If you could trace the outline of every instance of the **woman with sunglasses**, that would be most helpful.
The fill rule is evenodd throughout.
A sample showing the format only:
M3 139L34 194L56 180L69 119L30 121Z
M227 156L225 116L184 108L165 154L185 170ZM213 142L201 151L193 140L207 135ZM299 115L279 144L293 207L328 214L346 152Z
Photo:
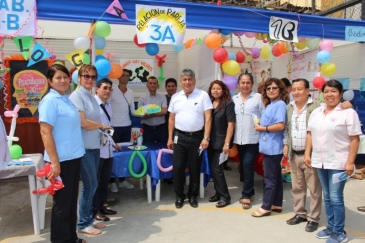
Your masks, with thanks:
M281 170L281 164L283 149L283 141L286 118L286 105L289 101L289 96L285 84L281 80L274 78L270 78L265 81L262 93L262 100L266 108L262 115L259 123L255 123L255 130L260 132L259 143L259 150L264 156L264 180L265 186L262 206L251 214L254 217L270 216L271 211L280 212L282 211L283 196L283 186Z
M93 198L97 188L98 184L97 176L100 158L101 134L99 130L112 129L110 126L108 126L101 122L100 112L98 103L92 95L90 91L94 87L97 76L97 69L92 65L83 65L79 70L78 77L80 87L69 96L79 113L81 120L82 136L86 152L85 153L81 160L81 172L82 188L79 203L79 209L78 232L93 235L98 235L101 233L100 228L104 228L106 224L94 222L93 215Z

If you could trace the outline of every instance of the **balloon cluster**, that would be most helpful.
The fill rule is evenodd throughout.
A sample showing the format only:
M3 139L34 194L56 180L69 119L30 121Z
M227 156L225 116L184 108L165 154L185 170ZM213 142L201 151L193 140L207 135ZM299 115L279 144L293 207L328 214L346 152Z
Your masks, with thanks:
M16 121L18 117L18 111L19 111L21 107L17 104L12 111L10 110L4 112L4 116L7 117L12 117L11 127L9 133L9 135L7 136L10 155L12 159L16 159L20 158L22 154L22 150L21 146L17 145L18 144L12 145L13 141L19 141L19 137L16 137L14 136L16 128Z
M32 194L47 194L47 193L53 196L56 192L58 190L63 188L64 186L61 180L58 180L53 178L49 180L51 184L48 187L39 189L37 190L33 190ZM45 177L49 174L50 170L50 163L46 163L44 169L41 169L36 172L36 176L39 177Z
M139 43L137 34L135 34L134 39L134 43L140 48L144 48L148 55L153 56L157 55L159 52L159 48L158 44L154 43L147 43L141 44Z
M317 55L317 60L321 65L320 72L321 70L322 75L328 76L332 76L336 71L336 66L333 62L329 62L331 58L331 53L329 52L333 49L333 45L332 41L328 40L323 40L319 45L320 50ZM325 82L325 80L322 76L318 76L313 79L313 86L318 89L322 88ZM316 39L315 44L318 43Z

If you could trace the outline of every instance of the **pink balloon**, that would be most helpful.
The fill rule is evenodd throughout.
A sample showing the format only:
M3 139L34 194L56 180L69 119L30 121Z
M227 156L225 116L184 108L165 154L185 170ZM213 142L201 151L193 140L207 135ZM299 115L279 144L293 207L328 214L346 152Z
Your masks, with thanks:
M225 75L222 80L222 82L226 84L229 90L233 90L237 88L237 78L234 76L229 75Z
M319 46L321 50L325 50L330 51L333 49L333 42L330 40L323 40L320 44Z
M244 33L246 37L251 38L255 37L256 35L256 33L252 32L246 32Z
M236 36L242 36L244 33L244 31L233 31L233 34Z

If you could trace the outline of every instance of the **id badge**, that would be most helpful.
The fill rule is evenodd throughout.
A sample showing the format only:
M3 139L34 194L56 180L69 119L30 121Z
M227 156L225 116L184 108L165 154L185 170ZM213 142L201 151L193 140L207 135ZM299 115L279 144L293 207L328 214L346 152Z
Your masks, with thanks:
M175 135L174 138L174 144L177 144L178 142L178 135Z

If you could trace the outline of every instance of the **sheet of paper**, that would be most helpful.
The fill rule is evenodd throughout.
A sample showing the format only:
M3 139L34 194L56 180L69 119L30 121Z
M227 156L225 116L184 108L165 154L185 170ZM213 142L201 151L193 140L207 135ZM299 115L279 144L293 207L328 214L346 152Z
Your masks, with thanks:
M334 174L333 175L332 177L333 183L334 184L344 180L346 180L350 177L354 175L355 173L356 168L354 164L354 169L353 173L349 176L350 175L347 175L345 171Z
M32 161L30 157L26 157L22 158L19 158L19 161L23 162Z
M222 152L220 155L219 160L219 165L226 161L228 158L228 153L226 154Z

